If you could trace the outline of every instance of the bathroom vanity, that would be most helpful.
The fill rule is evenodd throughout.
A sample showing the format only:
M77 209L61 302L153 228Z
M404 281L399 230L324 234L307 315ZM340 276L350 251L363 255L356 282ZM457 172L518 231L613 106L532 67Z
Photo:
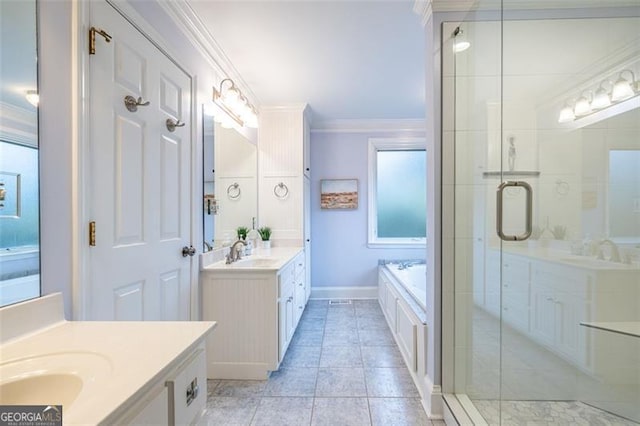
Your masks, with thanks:
M474 303L497 317L501 317L505 324L556 354L583 371L599 376L623 380L629 373L631 367L624 369L621 365L638 365L637 343L633 337L623 338L612 336L604 332L593 333L580 324L596 322L621 322L640 323L639 296L640 268L636 265L618 263L541 248L510 247L502 251L491 249L487 251L485 280L474 281ZM627 354L627 358L611 363L612 353ZM593 340L606 343L594 345Z
M206 405L205 338L215 327L215 322L89 322L64 320L61 294L56 294L0 309L0 405L63 405L63 424L189 424L197 421Z
M258 250L252 255L230 264L220 261L202 268L202 305L203 319L218 321L216 333L207 340L207 377L213 379L267 379L270 372L277 370L285 354L310 295L310 285L305 278L305 254L302 248L283 247L266 250Z

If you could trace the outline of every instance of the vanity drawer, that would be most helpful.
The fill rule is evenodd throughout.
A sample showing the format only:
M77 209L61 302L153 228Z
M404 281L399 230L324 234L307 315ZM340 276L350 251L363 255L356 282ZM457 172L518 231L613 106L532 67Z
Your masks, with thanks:
M293 262L295 276L298 277L302 274L303 275L305 271L305 255L304 251L301 251L295 258Z
M295 269L295 263L292 262L284 268L279 275L279 280L278 297L282 297L284 295L288 295L292 291L291 289L295 284L296 280Z
M175 420L174 424L191 424L201 414L205 407L207 396L206 359L204 346L200 345L194 352L178 369L173 379L168 380L166 383L169 393L169 418Z

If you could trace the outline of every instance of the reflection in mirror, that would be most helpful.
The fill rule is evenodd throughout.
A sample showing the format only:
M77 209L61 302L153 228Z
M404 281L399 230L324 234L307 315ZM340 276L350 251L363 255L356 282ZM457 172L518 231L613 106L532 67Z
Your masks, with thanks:
M609 234L612 239L618 239L622 242L631 242L640 243L640 150L610 150L609 155L609 191L608 195L609 217Z
M568 136L568 140L576 140L582 147L582 187L580 200L583 214L577 219L582 222L582 236L595 239L610 238L618 244L630 244L634 246L640 243L640 109L634 109L571 132Z
M0 1L0 205L0 306L40 296L38 151L37 88L37 46L36 1Z
M204 252L212 248L230 244L236 240L236 228L240 226L251 228L257 215L257 149L255 145L234 129L224 128L212 118L205 115L203 120L204 176Z

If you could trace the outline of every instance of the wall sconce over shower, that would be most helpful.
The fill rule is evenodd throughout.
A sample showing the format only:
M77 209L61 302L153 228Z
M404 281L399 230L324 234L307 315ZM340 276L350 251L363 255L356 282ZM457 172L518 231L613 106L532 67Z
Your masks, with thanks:
M256 108L252 105L230 78L226 78L221 81L219 89L213 88L213 101L228 117L239 125L254 128L258 128L257 113ZM222 119L222 123L223 127L233 127L227 120ZM228 83L225 87L225 83Z
M558 123L567 123L613 106L636 96L640 95L640 83L636 81L634 72L629 69L625 69L617 74L617 78L614 83L610 80L606 79L600 82L595 91L588 89L584 90L573 100L568 100L560 111L558 118Z

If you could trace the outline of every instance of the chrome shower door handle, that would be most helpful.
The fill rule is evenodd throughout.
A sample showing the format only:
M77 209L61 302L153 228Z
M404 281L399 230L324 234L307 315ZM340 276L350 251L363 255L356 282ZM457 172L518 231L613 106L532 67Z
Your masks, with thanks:
M496 208L496 225L497 233L500 239L506 241L523 241L528 239L532 233L532 189L528 182L522 181L505 181L500 184L497 189ZM508 187L519 187L524 188L526 194L525 231L522 235L505 235L502 228L503 216L503 190Z

